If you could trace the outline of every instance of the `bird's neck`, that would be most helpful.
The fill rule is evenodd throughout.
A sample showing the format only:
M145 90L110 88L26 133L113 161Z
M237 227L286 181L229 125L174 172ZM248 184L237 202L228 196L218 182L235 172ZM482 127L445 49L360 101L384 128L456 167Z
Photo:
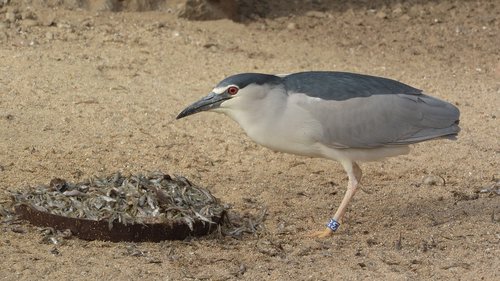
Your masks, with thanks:
M253 99L249 98L239 101L223 112L238 123L245 131L248 136L258 143L262 143L261 136L269 134L268 130L273 127L275 122L278 122L283 110L285 110L286 100L286 95L283 91L269 92L265 97L258 99ZM243 99L246 97L240 97Z

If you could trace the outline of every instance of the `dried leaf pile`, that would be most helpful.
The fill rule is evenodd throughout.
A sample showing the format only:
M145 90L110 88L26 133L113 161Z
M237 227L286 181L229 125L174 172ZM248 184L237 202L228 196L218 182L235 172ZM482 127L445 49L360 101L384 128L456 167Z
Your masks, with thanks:
M222 217L226 209L207 189L193 185L185 178L179 175L174 178L158 171L147 176L139 175L123 176L119 173L106 177L100 178L94 177L86 181L74 184L61 179L53 179L49 185L42 185L24 192L12 192L12 199L17 204L26 204L40 211L62 216L93 220L107 220L111 229L114 221L124 224L151 223L161 223L174 220L180 220L186 223L192 231L194 222L199 220L213 224L212 217Z

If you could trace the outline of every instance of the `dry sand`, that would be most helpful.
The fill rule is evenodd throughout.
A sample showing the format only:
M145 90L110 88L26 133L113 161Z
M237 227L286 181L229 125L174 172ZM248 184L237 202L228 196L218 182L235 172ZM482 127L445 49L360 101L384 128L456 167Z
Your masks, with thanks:
M44 242L42 230L25 224L0 224L0 280L419 280L500 280L500 197L494 192L478 192L488 187L499 189L500 45L500 3L492 1L412 1L384 6L378 3L342 5L307 1L308 5L290 5L285 1L276 1L265 16L238 23L227 20L198 22L180 19L169 10L142 12L101 12L71 9L56 5L42 9L13 4L0 8L0 186L0 202L10 201L7 191L44 183L55 177L76 181L95 175L106 175L119 170L125 174L160 170L173 174L182 174L197 184L207 187L236 212L254 214L267 207L266 230L237 239L217 236L157 243L117 243L68 239L57 245ZM272 152L253 143L233 121L221 115L205 113L176 121L175 115L187 105L208 93L217 82L228 75L240 72L286 73L305 70L332 70L357 72L394 78L458 105L461 111L461 133L457 142L435 141L416 145L411 154L380 162L363 164L365 192L358 193L350 207L346 222L334 236L326 239L306 238L311 231L321 229L341 201L346 185L346 174L338 163ZM421 182L430 175L442 177L446 184L428 185Z

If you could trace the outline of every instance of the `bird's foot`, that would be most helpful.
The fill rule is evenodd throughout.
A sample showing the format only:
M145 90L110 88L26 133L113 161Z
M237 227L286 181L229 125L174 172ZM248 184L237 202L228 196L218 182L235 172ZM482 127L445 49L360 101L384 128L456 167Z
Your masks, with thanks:
M335 219L331 219L326 226L328 227L322 231L316 231L309 235L309 237L320 238L324 238L330 236L340 227L340 223Z
M330 236L335 232L329 228L325 228L324 230L320 231L316 231L307 235L308 237L315 238L325 238Z

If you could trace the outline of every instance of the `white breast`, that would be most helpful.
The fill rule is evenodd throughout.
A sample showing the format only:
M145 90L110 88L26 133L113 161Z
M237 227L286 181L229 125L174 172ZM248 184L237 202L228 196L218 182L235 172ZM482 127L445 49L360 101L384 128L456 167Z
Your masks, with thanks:
M259 99L251 98L248 92L241 96L228 101L223 104L224 109L223 112L240 124L250 138L259 144L276 151L315 157L320 155L321 150L314 137L321 133L321 125L306 111L297 105L297 98L310 98L304 95L287 96L283 88L279 87L270 90L266 95Z

